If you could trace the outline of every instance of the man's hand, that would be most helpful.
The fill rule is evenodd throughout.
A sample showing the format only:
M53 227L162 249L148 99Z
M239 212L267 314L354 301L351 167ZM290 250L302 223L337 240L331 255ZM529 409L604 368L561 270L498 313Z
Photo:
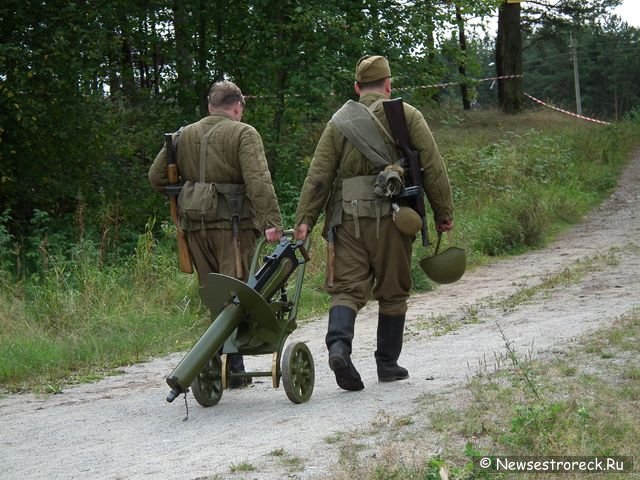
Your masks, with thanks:
M305 241L309 232L309 226L306 224L301 224L294 228L294 238L297 240Z
M446 232L452 230L454 226L454 222L451 218L446 220L438 223L436 223L436 228L437 232Z
M267 229L264 233L266 238L269 243L275 243L279 242L283 234L283 229L278 227L274 227Z

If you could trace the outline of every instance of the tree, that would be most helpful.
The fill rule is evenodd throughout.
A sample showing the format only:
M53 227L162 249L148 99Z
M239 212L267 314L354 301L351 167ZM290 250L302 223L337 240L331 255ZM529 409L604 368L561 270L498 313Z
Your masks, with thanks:
M466 81L467 45L466 37L464 27L464 21L459 3L456 3L455 7L456 13L456 21L458 28L458 35L460 51L460 56L458 70L460 74L461 81L460 84L462 101L464 110L471 110L471 101L469 95L469 88Z
M548 27L559 28L571 25L575 26L578 25L593 22L608 15L611 10L622 3L622 0L555 0L551 1L529 0L522 0L522 6L523 10L522 15L522 24L523 32L527 34L539 29Z
M573 38L576 48L580 72L580 81L584 114L588 116L615 118L620 118L637 104L640 96L637 86L640 81L640 65L633 60L640 55L640 30L623 23L617 18L604 18L594 22L577 25L564 25L555 23L538 29L526 37L529 47L524 51L525 81L528 93L570 110L574 107L573 68L571 60L569 38Z
M496 69L498 77L512 77L510 78L499 78L498 83L498 96L499 104L503 111L510 114L518 113L522 108L522 80L518 76L522 76L522 37L520 25L520 4L505 1L499 9L498 28L496 43Z
M580 25L586 22L592 21L603 16L614 7L620 4L622 0L556 0L552 2L544 2L532 0L505 0L499 8L498 31L496 41L496 71L498 76L522 75L522 53L523 49L522 36L523 32L529 33L543 26L547 29L551 26L570 25ZM522 109L522 81L519 77L498 80L498 91L499 103L505 113L516 113ZM524 6L521 19L521 1Z

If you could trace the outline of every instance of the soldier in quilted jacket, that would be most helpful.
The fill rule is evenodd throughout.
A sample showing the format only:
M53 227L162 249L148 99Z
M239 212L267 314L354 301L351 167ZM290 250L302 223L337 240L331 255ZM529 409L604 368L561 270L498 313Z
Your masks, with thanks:
M240 121L246 104L241 90L231 81L216 82L211 88L208 97L209 115L181 129L177 135L176 162L182 182L197 182L202 180L210 185L215 198L215 210L207 214L206 219L196 219L181 216L180 224L186 235L190 253L199 278L200 285L204 285L208 274L214 272L236 277L236 263L231 219L235 216L238 220L243 280L247 277L257 238L263 233L269 242L278 242L282 235L282 219L266 158L261 137L255 128ZM165 145L156 157L149 171L149 180L153 188L163 193L168 182L167 171L167 154ZM236 355L231 358L231 371L244 371L242 356ZM201 173L200 162L204 163ZM180 197L177 205L180 211Z

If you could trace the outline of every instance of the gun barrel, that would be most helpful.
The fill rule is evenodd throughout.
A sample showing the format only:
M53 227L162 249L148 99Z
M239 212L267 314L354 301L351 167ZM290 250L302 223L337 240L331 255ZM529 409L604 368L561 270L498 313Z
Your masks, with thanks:
M180 394L186 392L190 385L206 364L219 350L224 344L227 339L239 325L244 317L243 309L235 304L230 304L220 312L218 316L207 330L166 379L167 384L172 389L166 401L171 402Z

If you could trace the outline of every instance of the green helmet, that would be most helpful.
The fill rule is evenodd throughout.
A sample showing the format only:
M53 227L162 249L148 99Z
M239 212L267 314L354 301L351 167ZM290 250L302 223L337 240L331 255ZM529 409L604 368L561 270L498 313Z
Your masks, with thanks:
M396 204L392 204L393 211L393 220L397 228L404 234L412 236L417 234L422 228L422 219L414 209L404 206L400 207Z
M463 276L466 266L466 255L465 250L457 247L449 247L443 253L437 254L442 233L439 233L436 250L433 256L424 258L420 262L421 267L429 279L440 284L447 284L452 283L458 280Z

